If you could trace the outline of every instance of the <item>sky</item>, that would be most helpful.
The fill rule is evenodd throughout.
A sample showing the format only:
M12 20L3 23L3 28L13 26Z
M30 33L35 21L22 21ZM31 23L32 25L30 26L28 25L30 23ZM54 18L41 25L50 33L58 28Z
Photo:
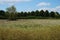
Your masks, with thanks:
M23 12L27 11L26 12L29 11L42 10L46 11L45 10L53 11L57 12L55 11L60 12L60 0L0 0L0 10L6 10L7 7L9 7L13 5L16 7L17 11L22 12L20 11L25 11Z

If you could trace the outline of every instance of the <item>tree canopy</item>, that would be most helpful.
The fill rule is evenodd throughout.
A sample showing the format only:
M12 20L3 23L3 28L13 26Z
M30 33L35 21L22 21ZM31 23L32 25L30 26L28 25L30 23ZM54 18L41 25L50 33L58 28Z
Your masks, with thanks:
M9 7L5 10L7 11L1 10L0 11L0 19L7 19L12 20L21 19L25 18L23 19L36 19L40 18L38 19L43 18L41 19L46 18L60 18L60 16L59 12L55 12L53 11L49 12L47 9L46 11L42 10L39 11L39 10L29 12L25 12L21 11L23 12L18 12L16 11L16 7L14 6L10 6L12 7Z

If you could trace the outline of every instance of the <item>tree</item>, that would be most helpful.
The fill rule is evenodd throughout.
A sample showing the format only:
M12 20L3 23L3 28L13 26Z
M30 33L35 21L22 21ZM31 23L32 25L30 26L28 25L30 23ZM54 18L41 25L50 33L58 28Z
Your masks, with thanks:
M39 16L39 11L37 9L35 12L36 17L37 16Z
M16 20L16 10L15 6L10 6L12 7L8 7L6 10L9 14L9 18L7 19L12 20Z
M49 16L49 11L47 9L44 14L45 14L45 17L49 17L50 15Z
M6 11L0 10L0 18L5 18L5 12Z
M23 17L24 16L24 12L22 11L21 13L21 17Z
M54 18L55 16L55 12L51 11L50 14L50 16Z
M27 12L27 15L30 16L31 16L31 12Z
M5 11L1 10L0 11L0 16L4 16L5 15Z
M40 13L39 13L41 17L44 17L44 11L42 10L41 9Z
M56 18L60 18L60 14L57 12L55 12L56 16Z
M56 14L58 17L60 15L57 11Z
M35 16L35 12L33 11L31 11L31 16Z
M26 17L27 16L27 12L24 12L24 16Z

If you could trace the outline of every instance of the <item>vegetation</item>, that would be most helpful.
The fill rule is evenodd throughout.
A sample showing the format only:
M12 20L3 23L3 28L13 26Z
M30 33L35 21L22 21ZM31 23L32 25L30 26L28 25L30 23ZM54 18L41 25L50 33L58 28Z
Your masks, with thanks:
M17 21L10 21L4 20L0 20L0 40L60 40L60 20L46 19L21 19Z
M8 19L11 20L16 20L16 8L13 6L10 7L6 9L9 14Z
M0 10L0 19L7 19L11 20L22 19L43 19L56 18L60 18L60 14L57 12L51 11L50 13L48 10L44 11L45 10L37 11L39 10L28 12L17 12L15 6L10 6L12 7L9 7L5 10L7 11Z
M60 40L60 19L59 21L60 17L60 14L57 12L51 11L50 13L48 10L44 11L45 10L37 11L39 10L28 12L17 12L15 7L13 6L9 7L5 10L7 11L1 10L0 11L0 19L9 19L7 20L0 20L0 40ZM7 21L10 20L15 20L18 19L17 21Z

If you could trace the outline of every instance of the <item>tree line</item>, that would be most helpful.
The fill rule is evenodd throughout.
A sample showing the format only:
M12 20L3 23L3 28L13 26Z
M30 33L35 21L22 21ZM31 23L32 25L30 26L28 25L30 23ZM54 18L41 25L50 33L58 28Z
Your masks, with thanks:
M53 11L49 12L48 10L44 11L44 10L39 11L39 10L28 12L22 12L24 11L20 12L17 12L15 6L10 6L12 7L9 7L5 10L7 11L1 10L0 11L0 19L7 19L11 20L22 19L51 19L49 18L53 19L52 18L56 19L60 18L60 16L59 12L55 12Z

